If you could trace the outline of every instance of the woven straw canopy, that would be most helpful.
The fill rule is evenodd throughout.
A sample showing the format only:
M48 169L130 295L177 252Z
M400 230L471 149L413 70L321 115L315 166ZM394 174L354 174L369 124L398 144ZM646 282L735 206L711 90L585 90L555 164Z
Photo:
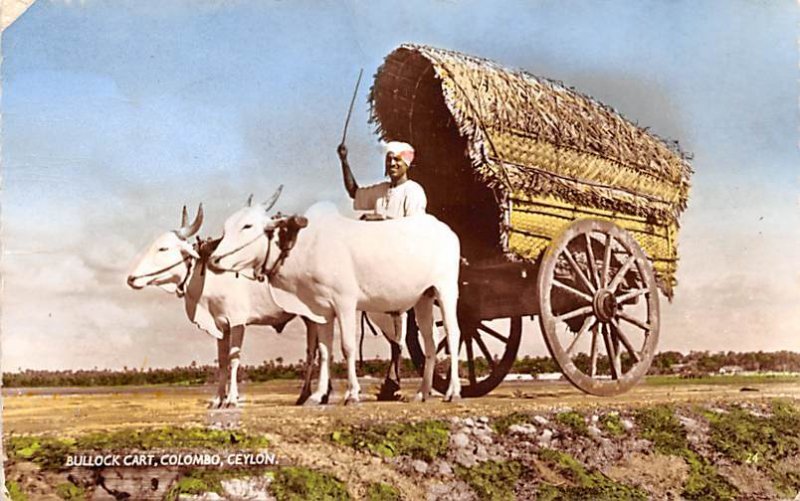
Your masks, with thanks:
M467 155L483 181L506 192L533 190L553 194L576 204L655 218L661 222L676 222L687 203L691 170L686 155L679 150L676 143L668 143L629 122L611 108L556 82L504 68L490 61L455 52L418 45L403 45L391 53L377 72L370 99L374 119L383 138L419 139L414 129L420 127L420 122L435 117L430 108L436 98L429 93L440 95L460 134L468 140Z

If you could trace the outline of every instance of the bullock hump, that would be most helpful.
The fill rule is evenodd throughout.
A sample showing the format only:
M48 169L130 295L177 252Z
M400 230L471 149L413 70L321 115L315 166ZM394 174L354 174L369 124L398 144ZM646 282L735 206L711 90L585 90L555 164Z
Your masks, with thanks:
M340 214L338 209L336 205L329 201L322 201L316 203L307 209L304 216L312 218L316 216L334 214Z

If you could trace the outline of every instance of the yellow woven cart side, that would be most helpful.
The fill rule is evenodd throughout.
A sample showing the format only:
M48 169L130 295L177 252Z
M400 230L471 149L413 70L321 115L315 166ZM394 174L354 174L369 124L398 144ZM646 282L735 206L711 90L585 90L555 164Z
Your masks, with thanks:
M509 251L523 259L536 260L554 238L561 234L573 221L588 218L610 221L629 232L650 258L661 290L667 297L671 298L676 284L675 275L677 264L677 252L676 243L677 227L674 223L666 225L648 222L646 218L569 204L549 195L535 196L517 192L511 201L510 223L508 243Z

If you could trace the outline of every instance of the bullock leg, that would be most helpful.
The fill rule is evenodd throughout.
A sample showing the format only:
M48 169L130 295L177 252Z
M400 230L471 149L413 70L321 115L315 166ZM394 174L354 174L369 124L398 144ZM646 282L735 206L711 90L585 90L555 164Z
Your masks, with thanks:
M452 287L447 287L437 291L438 298L450 353L450 383L445 396L445 401L453 401L460 400L461 396L461 387L458 370L458 366L459 362L458 358L460 339L461 335L457 317L457 304L458 292L456 288Z
M223 337L217 340L218 362L218 387L217 394L209 404L208 408L220 408L227 397L228 387L229 350L230 332L226 327L223 331Z
M240 357L244 334L244 325L231 327L230 344L230 388L225 403L225 407L238 407L239 403L238 380L238 369L240 365Z
M307 337L307 347L306 370L304 382L300 395L296 401L296 405L303 405L311 394L311 387L317 351L318 335L317 333L318 325L305 318L302 319L306 327Z
M398 393L400 389L399 380L399 376L396 380L391 377L401 354L401 350L399 342L400 336L397 327L398 322L396 319L397 316L383 313L367 313L368 319L379 329L390 344L391 352L391 362L388 366L384 381L380 389L377 397L379 401L396 401L402 398Z
M348 376L348 389L345 395L344 401L345 405L359 402L360 385L357 378L356 363L356 322L355 313L357 308L353 305L336 310L336 314L340 329L342 350L347 362Z
M325 360L326 369L329 376L327 377L328 383L326 392L322 399L322 404L328 404L333 393L332 381L330 377L330 368L333 363L333 323L330 323L331 329L330 341L328 344L328 350L327 357Z
M436 360L436 349L434 337L433 298L426 295L422 297L414 308L418 326L423 337L425 356L425 362L423 374L423 379L419 390L414 400L418 402L425 401L430 394L432 387L432 383Z
M331 391L330 375L329 371L333 340L333 321L323 325L317 325L316 330L318 339L318 343L320 364L320 372L317 389L306 401L304 405L319 405L327 402Z
M405 344L407 328L407 321L408 317L407 312L400 312L395 318L395 330L398 339L396 345L392 347L392 365L394 368L395 376L395 380L398 386L400 386L400 367L402 356L402 348Z

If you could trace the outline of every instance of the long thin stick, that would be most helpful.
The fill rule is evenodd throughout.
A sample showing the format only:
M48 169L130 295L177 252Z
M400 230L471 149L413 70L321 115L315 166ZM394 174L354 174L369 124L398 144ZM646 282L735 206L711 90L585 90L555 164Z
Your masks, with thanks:
M350 104L344 128L341 144L345 143L347 131L353 108L363 73L363 68L361 68L358 77L357 81L352 98Z

